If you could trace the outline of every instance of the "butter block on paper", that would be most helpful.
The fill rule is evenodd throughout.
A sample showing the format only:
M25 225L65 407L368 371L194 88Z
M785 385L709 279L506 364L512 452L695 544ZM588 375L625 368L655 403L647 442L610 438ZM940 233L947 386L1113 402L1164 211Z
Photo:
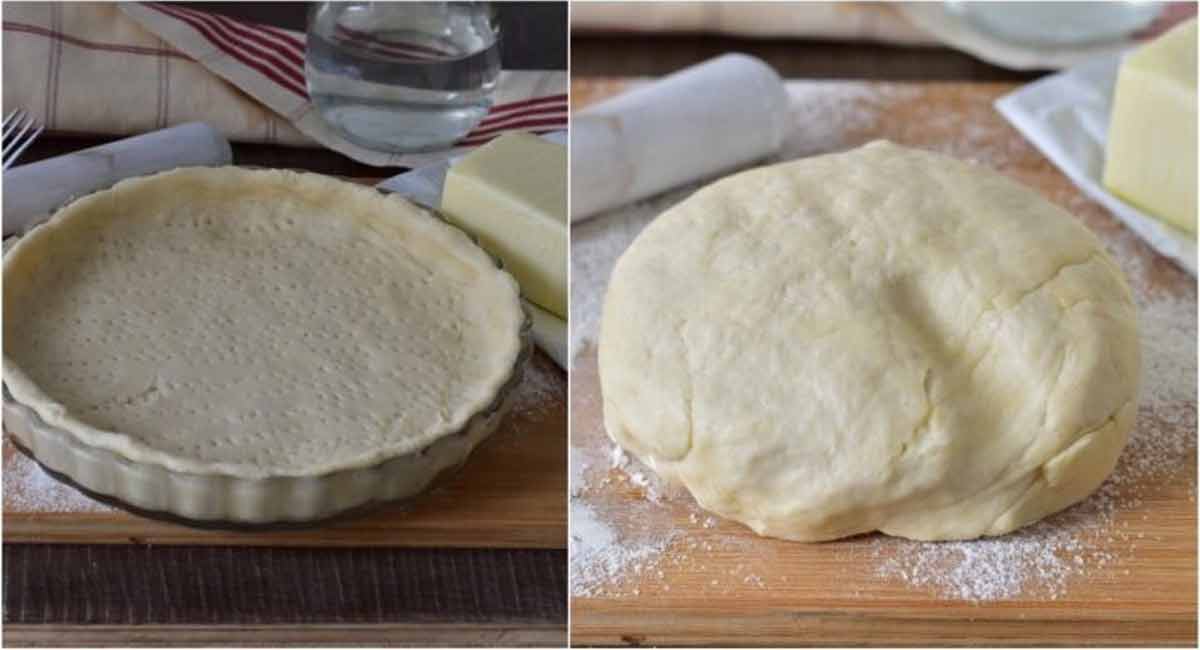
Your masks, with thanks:
M566 318L567 285L567 147L524 133L503 135L466 156L451 167L445 182L441 209L452 222L478 237L483 247L503 260L506 269L516 278L526 299L561 317Z
M1110 191L1157 218L1192 233L1197 230L1197 21L1192 19L1137 50L1125 58L1119 70L1109 131L1103 182Z

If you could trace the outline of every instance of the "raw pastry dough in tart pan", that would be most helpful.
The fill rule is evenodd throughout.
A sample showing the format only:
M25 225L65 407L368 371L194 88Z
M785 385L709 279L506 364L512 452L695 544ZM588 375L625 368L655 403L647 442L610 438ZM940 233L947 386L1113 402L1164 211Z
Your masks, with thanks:
M4 257L4 426L39 463L88 491L148 512L202 524L240 526L314 522L375 503L410 497L422 491L442 472L458 466L498 425L530 351L528 325L515 281L464 233L410 203L361 186L313 174L227 167L181 169L127 181L74 202L20 239Z

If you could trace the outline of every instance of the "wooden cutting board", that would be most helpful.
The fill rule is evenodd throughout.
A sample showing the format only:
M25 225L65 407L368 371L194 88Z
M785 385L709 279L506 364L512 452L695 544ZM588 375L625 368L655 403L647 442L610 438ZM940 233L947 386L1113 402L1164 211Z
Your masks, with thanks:
M49 477L5 439L3 449L4 493L4 542L55 543L133 543L222 545L566 548L566 374L539 350L534 353L517 393L514 408L495 434L481 445L462 468L432 491L410 501L316 528L276 532L236 532L203 530L147 519L100 504Z
M788 85L793 101L793 132L784 148L790 157L842 150L879 138L939 151L992 166L1030 186L1079 217L1105 240L1129 276L1142 306L1142 329L1155 351L1147 357L1147 372L1171 373L1179 385L1150 380L1156 399L1139 411L1138 429L1117 473L1125 480L1103 487L1103 494L1020 534L992 542L921 544L873 534L824 544L791 543L757 537L739 525L708 516L680 489L658 485L649 470L616 453L604 434L594 348L586 348L572 369L572 644L577 645L1194 645L1196 638L1196 280L1138 240L1101 207L1087 199L992 109L991 102L1014 87L1006 84L938 83L799 82ZM573 109L625 89L633 80L577 79L572 82ZM576 548L591 548L594 559L582 563ZM1165 346L1178 344L1179 362Z

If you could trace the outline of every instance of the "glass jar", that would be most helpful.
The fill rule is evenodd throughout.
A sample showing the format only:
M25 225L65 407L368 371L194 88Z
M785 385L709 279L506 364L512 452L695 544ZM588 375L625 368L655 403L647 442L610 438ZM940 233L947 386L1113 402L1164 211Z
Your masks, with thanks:
M310 9L307 35L306 76L309 95L323 119L349 140L375 151L410 152L445 148L467 134L490 110L500 70L500 33L493 6L486 2L321 2Z

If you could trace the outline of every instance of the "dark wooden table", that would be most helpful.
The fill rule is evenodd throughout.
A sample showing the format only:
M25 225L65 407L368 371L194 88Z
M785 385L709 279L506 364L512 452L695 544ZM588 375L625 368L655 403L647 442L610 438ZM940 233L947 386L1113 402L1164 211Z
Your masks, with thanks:
M176 645L252 646L257 645L453 645L564 645L566 637L567 607L566 550L548 549L310 549L196 546L5 544L3 580L4 645L85 646ZM517 3L500 8L500 19L505 36L502 57L508 68L564 69L566 64L566 5L559 3ZM365 166L332 151L234 143L234 164L303 169L328 174L383 179L403 169ZM192 3L196 8L295 29L304 29L306 3ZM24 163L112 141L117 137L63 137L47 133L21 157Z
M571 38L571 77L657 77L728 52L743 52L758 57L772 66L784 79L851 79L905 81L1022 81L1035 79L1046 72L1009 70L979 60L958 51L941 47L907 47L865 42L737 38L719 35L678 35L614 34L576 33Z

